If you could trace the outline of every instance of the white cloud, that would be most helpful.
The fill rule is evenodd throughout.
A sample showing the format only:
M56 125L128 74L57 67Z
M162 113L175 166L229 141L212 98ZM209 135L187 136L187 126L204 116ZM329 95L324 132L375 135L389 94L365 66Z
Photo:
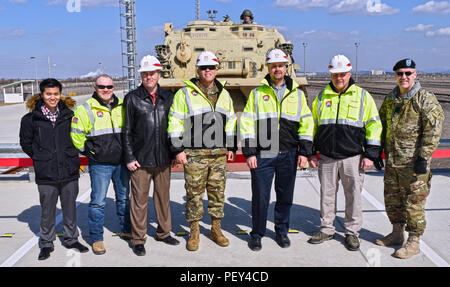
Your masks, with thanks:
M425 35L429 37L440 36L450 36L450 27L445 27L447 28L441 28L435 31L428 31Z
M422 32L429 31L433 29L434 25L430 24L427 25L423 24L418 24L418 25L413 27L409 27L404 30L407 32Z
M323 8L327 7L333 3L337 1L335 0L277 0L274 4L275 7L286 8L291 9L289 8L293 8L302 11L307 11L314 8Z
M81 2L81 6L82 8L87 7L118 7L119 5L119 1L117 0L80 0ZM69 0L49 0L47 3L48 6L60 5L62 4L66 5L68 1Z
M417 6L412 9L413 13L424 14L430 14L443 15L450 14L450 2L448 1L440 1L442 2L434 1L430 1L422 5Z
M24 4L28 2L28 0L9 0L9 2L16 4Z
M316 8L328 8L328 12L331 14L342 14L359 13L363 13L367 15L391 15L395 14L399 12L399 8L394 8L386 4L381 2L381 0L314 0L310 1L306 0L277 0L274 4L275 7L290 9L296 9L302 11L307 11Z
M343 0L338 2L330 8L329 12L333 14L362 13L368 15L391 15L395 14L399 12L399 8L394 8L384 3L381 3L381 0Z
M94 78L101 75L102 72L100 68L99 67L96 71L87 73L87 74L80 76L81 79L88 78Z
M26 33L27 32L23 29L19 28L0 28L0 38L16 38L23 37Z

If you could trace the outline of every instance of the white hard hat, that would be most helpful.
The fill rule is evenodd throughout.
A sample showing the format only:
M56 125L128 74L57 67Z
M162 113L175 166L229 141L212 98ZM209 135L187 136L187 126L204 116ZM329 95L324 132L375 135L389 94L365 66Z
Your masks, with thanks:
M139 73L144 72L154 71L159 70L163 70L159 61L156 57L150 55L146 55L148 56L143 57L140 63L140 68L138 71Z
M285 62L288 63L289 61L287 56L282 50L278 49L274 49L270 51L269 52L266 57L266 64L273 63L281 62Z
M215 54L209 51L205 51L201 53L200 54L197 59L196 64L196 66L202 66L219 65L219 62Z
M352 70L352 66L349 60L346 56L342 55L339 54L339 55L334 56L330 61L328 68L331 74L332 73L339 73L348 72Z

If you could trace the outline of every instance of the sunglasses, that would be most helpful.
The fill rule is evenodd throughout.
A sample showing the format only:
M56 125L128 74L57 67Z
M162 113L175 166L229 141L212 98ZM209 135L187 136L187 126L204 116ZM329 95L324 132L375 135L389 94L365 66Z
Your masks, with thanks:
M216 66L212 65L208 65L206 66L199 66L199 69L204 71L204 70L208 69L211 70L215 70L216 68Z
M396 75L400 77L404 76L402 75L405 74L406 76L410 76L414 73L410 71L406 71L408 72L396 72Z
M105 89L112 89L115 87L112 85L105 85L107 86L103 85L96 85L98 89L102 89L100 90Z

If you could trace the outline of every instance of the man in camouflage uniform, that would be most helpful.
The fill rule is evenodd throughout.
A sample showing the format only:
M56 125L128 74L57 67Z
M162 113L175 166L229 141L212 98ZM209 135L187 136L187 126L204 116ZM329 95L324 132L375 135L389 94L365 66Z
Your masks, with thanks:
M177 164L184 164L185 186L187 198L186 207L186 218L190 225L190 235L186 248L191 251L197 250L199 246L199 221L204 214L202 200L206 188L208 199L208 212L212 217L211 239L219 245L224 247L229 245L229 240L221 233L221 219L224 215L224 196L226 177L226 168L227 160L234 161L236 149L236 116L234 112L233 103L229 94L224 88L225 83L216 79L218 64L217 56L206 50L200 54L197 60L197 70L198 78L184 81L186 86L182 88L175 94L172 106L170 110L168 131L172 146L172 151L176 156Z
M386 166L384 178L384 195L387 214L394 230L389 235L376 240L376 244L383 246L403 245L401 249L397 250L393 256L404 259L412 257L420 252L420 237L424 232L426 224L425 215L425 203L430 191L431 179L430 164L432 155L438 144L440 139L444 117L443 111L434 94L423 89L419 82L415 82L417 75L414 61L410 59L403 59L394 65L395 77L398 85L385 99L380 110L380 116L383 126L382 143L386 157ZM410 235L405 243L404 237L405 225Z

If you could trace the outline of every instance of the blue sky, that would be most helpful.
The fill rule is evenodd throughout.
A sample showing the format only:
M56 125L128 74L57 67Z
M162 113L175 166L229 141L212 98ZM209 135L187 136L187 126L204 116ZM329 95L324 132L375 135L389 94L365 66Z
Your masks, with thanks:
M303 51L302 42L307 42L307 71L325 72L329 59L338 52L346 55L355 62L355 42L359 42L358 70L382 69L390 71L395 61L407 57L413 58L421 71L450 71L450 1L404 0L210 0L201 0L201 19L207 20L206 11L210 9L219 10L218 19L227 14L236 22L244 9L252 9L257 23L276 28L294 44L294 59L303 67ZM48 56L51 61L51 76L60 78L81 76L98 70L100 61L105 72L114 75L121 75L120 22L118 0L81 0L81 12L70 13L66 8L67 0L0 0L0 78L34 78L34 61L30 57L35 56L39 78L48 77ZM163 24L171 21L178 30L195 18L195 0L156 1L152 0L136 0L137 30L139 59L146 54L154 54L154 46L163 42L164 35Z

